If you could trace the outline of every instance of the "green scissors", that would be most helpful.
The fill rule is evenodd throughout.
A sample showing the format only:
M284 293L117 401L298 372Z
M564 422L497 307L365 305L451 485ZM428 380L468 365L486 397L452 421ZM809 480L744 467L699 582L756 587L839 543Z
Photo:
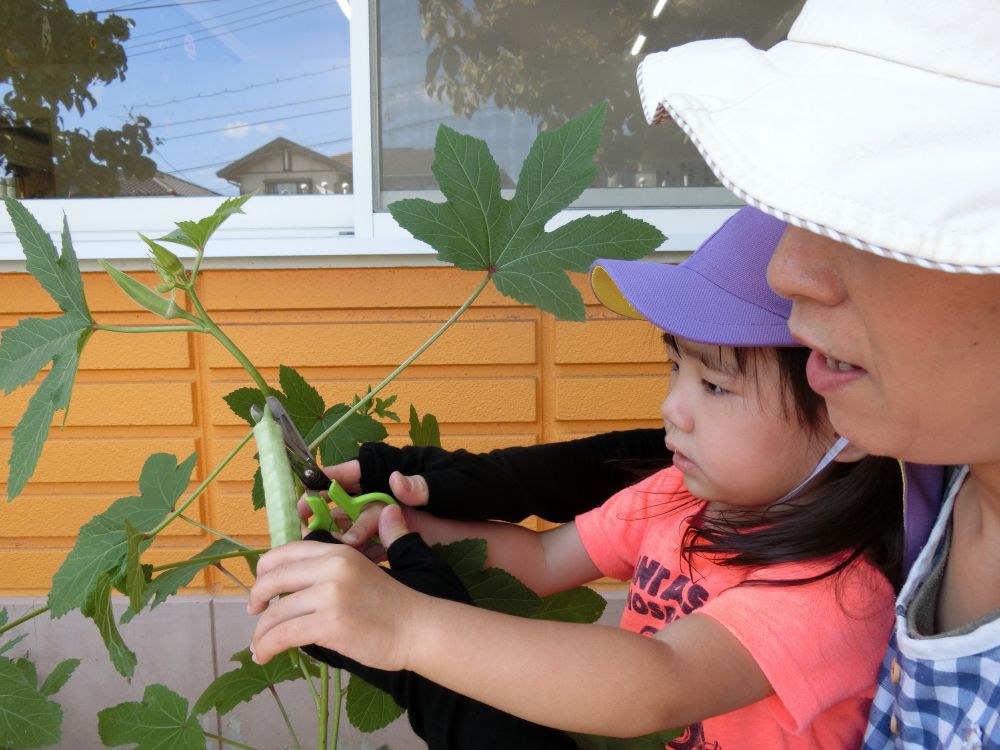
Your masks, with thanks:
M267 402L270 412L281 428L285 445L293 472L298 476L306 491L306 500L313 514L307 526L308 530L341 531L334 522L327 503L319 494L325 491L331 500L346 513L352 522L356 522L363 509L372 502L378 502L397 505L396 500L386 493L374 492L351 496L335 481L330 479L317 464L305 440L287 412L275 396L269 396ZM255 419L259 419L262 411L254 405L250 410Z

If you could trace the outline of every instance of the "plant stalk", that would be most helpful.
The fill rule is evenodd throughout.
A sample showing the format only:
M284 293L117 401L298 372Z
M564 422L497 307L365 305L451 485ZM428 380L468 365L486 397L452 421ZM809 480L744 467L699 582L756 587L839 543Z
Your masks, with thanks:
M191 565L206 565L213 564L222 560L238 557L245 557L252 554L263 554L267 552L269 548L261 548L259 549L249 549L201 557L191 558L187 560L164 564L153 567L152 572L155 573Z
M210 484L223 469L249 441L253 435L252 431L247 433L237 445L194 491L186 500L147 535L147 539L152 539L174 520L181 515Z
M301 746L293 725L283 703L280 698L274 685L273 684L268 686L271 693L275 700L281 715L287 728L296 750L301 750Z
M317 750L326 750L329 746L329 738L327 733L329 714L329 666L325 663L320 663L320 700L317 713Z
M143 326L121 326L101 324L95 323L93 326L94 330L98 330L121 333L147 333L170 332L193 332L204 333L208 332L204 326L192 325L165 325Z
M260 391L266 396L271 394L272 390L255 366L231 339L214 321L208 313L192 285L187 291L189 298L206 328L206 332L210 334L220 342L241 365L251 377Z
M312 450L352 415L369 404L379 392L383 389L403 371L440 337L474 302L490 282L491 275L487 274L470 296L434 334L430 337L412 354L369 393L357 403L347 409L345 413L311 442L309 446Z
M18 619L8 623L0 628L0 635L48 611L51 608L47 605L26 614Z
M221 532L205 525L188 516L182 514L178 518L220 539L227 541L244 550L252 550L249 546L244 544L233 538L228 536Z
M333 724L331 733L331 737L333 741L333 747L336 748L338 743L343 701L342 676L342 670L336 668L333 672Z
M204 736L222 743L230 745L241 749L242 750L259 750L252 746L203 730Z

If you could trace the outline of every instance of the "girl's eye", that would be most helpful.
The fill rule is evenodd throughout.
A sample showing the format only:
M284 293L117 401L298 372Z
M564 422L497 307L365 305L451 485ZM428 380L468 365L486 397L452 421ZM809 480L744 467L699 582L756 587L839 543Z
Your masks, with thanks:
M725 389L711 382L706 380L702 380L703 386L708 393L716 395L721 395L729 392Z
M674 359L668 358L666 362L669 372L676 373L679 369L678 363Z

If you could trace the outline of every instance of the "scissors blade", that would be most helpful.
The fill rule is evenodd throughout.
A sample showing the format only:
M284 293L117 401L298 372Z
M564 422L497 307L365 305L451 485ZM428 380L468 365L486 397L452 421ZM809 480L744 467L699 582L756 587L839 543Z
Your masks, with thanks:
M276 397L270 395L266 400L268 409L281 428L285 446L291 462L291 466L307 489L317 492L326 491L330 486L331 481L317 464L305 440L284 407ZM251 417L257 422L263 415L262 410L254 404L251 408Z

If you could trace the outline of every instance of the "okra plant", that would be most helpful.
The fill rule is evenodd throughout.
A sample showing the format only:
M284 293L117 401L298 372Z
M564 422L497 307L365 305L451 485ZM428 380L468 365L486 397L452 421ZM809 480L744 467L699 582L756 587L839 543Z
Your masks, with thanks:
M361 442L385 438L384 420L400 420L391 409L396 397L379 397L383 389L454 323L491 281L505 295L565 318L583 320L584 304L565 271L585 271L597 257L637 258L648 254L665 239L657 229L619 213L579 218L549 233L544 225L594 181L605 108L601 105L537 139L523 165L513 199L500 196L500 171L484 142L441 126L436 139L433 172L447 201L403 200L389 206L396 220L454 266L484 274L472 294L429 340L369 392L332 405L291 366L280 367L277 384L270 384L214 320L198 291L202 260L212 234L231 216L242 211L248 196L225 200L209 217L178 223L175 230L155 240L141 235L161 282L152 289L105 262L101 264L123 293L139 306L164 320L153 326L104 325L91 315L68 226L61 228L61 252L21 202L3 199L25 256L26 269L52 297L62 314L47 318L26 318L4 331L0 344L0 387L7 393L30 383L51 362L14 431L7 485L8 502L19 496L35 470L54 414L67 411L80 355L92 336L167 332L212 336L245 371L250 383L224 397L230 408L250 425L253 406L265 414L193 491L188 491L195 460L156 452L147 459L138 478L139 495L118 499L81 527L76 543L52 579L46 606L14 622L0 609L0 748L23 750L50 746L60 741L63 708L52 698L72 675L80 660L64 660L42 682L29 658L15 656L23 623L42 615L58 618L76 609L95 622L115 670L131 679L138 663L118 628L174 595L204 568L242 559L252 568L263 550L250 548L222 530L203 527L184 513L254 436L260 464L247 509L266 509L273 546L300 537L295 502L300 490L289 468L279 429L266 407L266 397L277 397L324 465L353 458ZM100 739L109 747L201 749L209 739L244 749L252 746L206 731L201 718L213 711L222 714L257 695L284 681L305 680L316 703L316 748L336 748L342 703L349 721L364 731L379 729L401 713L388 696L353 676L343 691L340 675L294 651L258 666L244 650L233 657L239 666L210 683L199 696L183 697L162 684L150 684L141 700L105 708L97 716ZM542 599L501 570L484 568L485 546L482 540L469 540L439 548L476 596L478 604L529 617L591 621L603 610L603 598L586 588ZM143 560L163 530L176 523L193 523L215 540L196 557L154 566ZM419 443L438 441L437 420L410 407L410 438ZM120 620L111 612L114 591L126 595L129 606ZM195 258L183 260L167 245L184 246ZM586 738L587 747L611 747L611 741ZM291 745L303 747L287 717Z

